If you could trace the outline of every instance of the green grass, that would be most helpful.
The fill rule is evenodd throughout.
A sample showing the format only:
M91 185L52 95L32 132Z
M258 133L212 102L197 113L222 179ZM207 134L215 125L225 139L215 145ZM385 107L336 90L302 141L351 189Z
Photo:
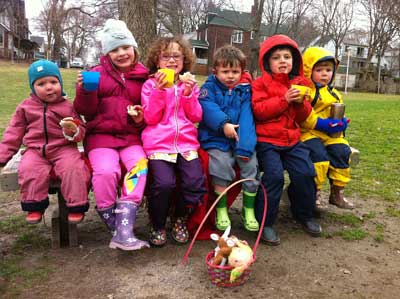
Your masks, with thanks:
M347 214L342 214L330 213L330 212L326 214L326 215L328 219L335 222L335 223L339 223L345 225L349 225L355 227L357 227L361 225L362 224L362 220L358 217L352 214L346 213Z
M17 297L19 294L19 290L28 288L32 286L37 282L46 279L53 270L49 265L46 255L42 254L40 258L35 260L33 265L25 265L26 256L30 256L33 252L38 251L44 252L50 248L50 240L44 237L38 226L28 225L22 215L20 216L11 216L0 221L0 235L10 235L10 238L15 238L10 245L10 248L2 248L4 257L0 259L0 278L4 279L9 287L8 294ZM6 292L0 286L0 293Z
M344 96L344 100L346 104L346 115L352 120L347 131L346 137L352 145L361 151L360 160L360 164L352 170L352 182L347 186L350 193L357 192L359 196L366 199L372 197L394 202L400 198L400 184L398 179L400 175L400 95L382 95L363 93L350 93Z
M11 252L14 254L20 254L24 253L25 249L29 247L29 250L38 249L43 249L50 248L50 240L44 237L40 230L39 226L30 225L26 222L23 215L18 216L11 216L4 219L0 221L0 233L4 235L11 235L16 236L16 238L12 245Z
M375 241L380 243L384 241L384 230L385 226L382 224L378 224L380 223L376 224L375 230L375 234L374 239Z
M365 238L369 235L365 230L358 228L350 228L352 229L347 229L339 231L334 233L334 235L337 235L343 238L344 240L351 241L361 240Z
M23 261L21 256L13 255L4 259L0 260L0 277L7 281L7 284L3 289L0 285L0 293L7 293L9 297L6 298L19 298L20 291L32 287L37 283L41 281L47 280L49 276L54 270L49 264L50 264L46 256L44 256L37 260L35 262L33 265L23 265Z
M388 207L386 210L386 212L389 216L394 217L400 218L400 209L397 209L393 207Z

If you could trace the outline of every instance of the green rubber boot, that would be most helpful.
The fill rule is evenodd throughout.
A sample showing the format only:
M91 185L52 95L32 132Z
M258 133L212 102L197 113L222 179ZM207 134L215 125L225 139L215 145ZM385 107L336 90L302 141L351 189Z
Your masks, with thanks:
M246 230L251 231L259 231L259 224L256 219L254 209L255 203L256 193L252 193L244 191L243 192L243 200L242 217L244 226Z
M225 193L219 201L216 206L216 228L221 231L225 231L231 224L231 222L229 218L227 204L227 196ZM218 196L221 195L216 192L217 196Z

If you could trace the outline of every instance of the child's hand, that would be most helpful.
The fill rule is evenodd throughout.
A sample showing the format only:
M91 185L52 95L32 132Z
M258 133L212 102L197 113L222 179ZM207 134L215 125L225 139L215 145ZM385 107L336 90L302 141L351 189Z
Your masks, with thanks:
M156 72L154 76L156 80L156 88L160 90L165 88L167 86L168 82L166 78L166 74L161 72Z
M289 104L293 102L297 102L301 103L303 99L302 98L299 90L294 88L291 88L286 92L285 97L286 100Z
M239 125L235 125L230 123L225 123L223 127L223 131L226 137L229 138L236 139L234 140L239 141L239 138L237 133L235 129L239 127Z
M130 105L128 106L127 107L127 112L131 117L135 123L139 123L143 121L144 117L143 112L143 107L139 105Z
M78 70L77 77L77 83L81 88L83 85L83 77L80 70L79 72Z
M184 82L185 85L183 93L184 96L189 96L192 92L193 88L196 83L196 81L189 79Z
M74 136L77 131L78 127L78 126L80 123L80 121L71 117L67 117L63 119L59 123L65 135L70 136L70 137Z

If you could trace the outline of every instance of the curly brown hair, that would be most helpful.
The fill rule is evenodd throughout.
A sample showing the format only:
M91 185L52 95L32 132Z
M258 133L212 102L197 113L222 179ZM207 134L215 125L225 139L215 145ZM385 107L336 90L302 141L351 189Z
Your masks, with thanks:
M184 39L181 35L171 37L161 37L154 41L151 46L149 50L145 64L150 70L150 74L156 73L158 69L159 58L162 52L168 48L170 44L174 43L178 44L183 55L184 56L183 67L181 74L185 72L190 71L195 62L196 57L192 50L190 45L188 41Z

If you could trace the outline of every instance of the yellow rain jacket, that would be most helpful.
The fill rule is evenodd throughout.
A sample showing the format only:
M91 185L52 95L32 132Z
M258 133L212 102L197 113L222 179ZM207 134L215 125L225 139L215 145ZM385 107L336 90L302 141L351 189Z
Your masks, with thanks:
M323 48L317 47L310 47L303 53L304 74L312 83L309 99L313 108L313 112L317 117L324 118L330 117L331 107L331 103L342 103L342 96L339 91L333 88L333 84L338 64L338 60L328 51ZM326 177L329 169L329 177L333 180L335 185L345 186L350 179L350 172L349 168L336 168L331 165L329 161L314 161L315 169L317 174L316 181L317 189L321 189L322 184ZM343 137L343 132L340 138L334 138L328 135L327 133L314 129L315 123L313 119L307 118L301 125L301 141L305 142L306 141L315 138L319 138L324 145L327 146L334 144L340 144L349 145L347 141ZM316 63L320 62L330 60L334 61L334 70L331 81L325 86L320 86L312 81L312 71Z

